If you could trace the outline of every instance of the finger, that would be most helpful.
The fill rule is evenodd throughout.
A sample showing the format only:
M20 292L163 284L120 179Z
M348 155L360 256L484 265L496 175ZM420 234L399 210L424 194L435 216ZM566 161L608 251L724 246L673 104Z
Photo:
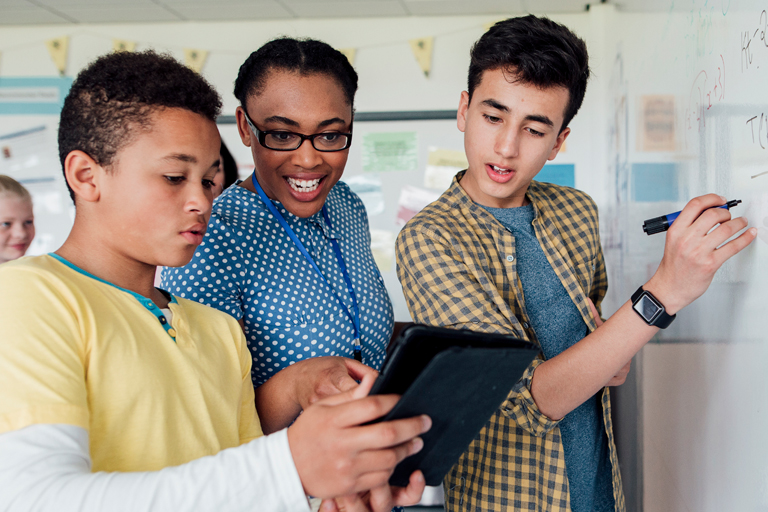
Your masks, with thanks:
M410 475L410 477L408 486L404 488L402 487L391 487L394 504L394 506L408 506L415 505L421 500L426 484L423 474L419 469Z
M688 227L694 223L706 209L717 206L722 206L726 201L724 197L714 194L709 194L697 197L688 202L679 215L670 229L673 230L677 226L676 231Z
M337 391L340 392L346 391L354 389L358 387L358 381L363 379L362 378L358 379L354 378L348 374L339 374L336 379L334 383Z
M721 245L737 233L747 227L748 221L744 217L739 217L722 223L716 228L706 235L705 239L710 247L714 250L716 248Z
M391 473L399 462L411 455L419 452L423 447L423 442L420 437L395 447L384 449L367 450L358 453L355 459L355 469L358 474L363 474L371 472L376 472L387 471Z
M599 327L603 324L603 322L598 312L596 307L593 302L590 298L587 298L588 306L598 328Z
M374 369L355 360L347 358L343 359L350 377L357 381L362 381L364 376L369 374L374 376L374 378L378 376L378 372Z
M366 491L389 485L388 481L392 474L392 471L381 471L379 472L371 472L359 476L355 484L354 489L358 492Z
M336 505L339 512L368 512L369 508L363 498L358 494L352 494L346 496L338 497L334 499Z
M318 402L327 405L340 405L354 400L358 400L367 396L372 386L375 381L375 377L366 374L361 383L354 388L339 394L326 397ZM396 403L398 397L395 397L392 406Z
M347 429L347 435L353 438L353 442L364 449L380 449L398 446L417 437L431 428L431 419L424 414L416 417L387 421ZM371 421L364 418L361 422L345 423L349 425L358 425ZM356 410L349 414L356 414Z
M757 229L753 227L743 233L733 240L732 240L718 248L715 252L715 256L718 262L718 267L722 265L727 260L745 248L751 243L753 242L757 235Z
M713 208L705 210L691 225L692 233L696 236L705 236L717 226L731 220L731 214L728 209L718 208Z
M394 501L390 486L387 484L373 489L371 488L369 505L372 512L389 512L395 504Z
M337 506L335 500L331 499L327 499L322 501L318 512L341 512Z

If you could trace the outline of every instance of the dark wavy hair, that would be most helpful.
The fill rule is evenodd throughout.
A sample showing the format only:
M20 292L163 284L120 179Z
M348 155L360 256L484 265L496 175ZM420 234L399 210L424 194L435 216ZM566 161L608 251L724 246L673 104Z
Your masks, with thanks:
M168 108L183 108L215 122L222 106L221 97L205 79L170 56L149 51L141 52L118 52L99 57L78 74L64 102L61 114L58 135L59 154L63 169L66 157L71 151L80 150L86 153L100 165L109 168L119 150L129 144L139 131L151 129L151 115L159 109ZM73 201L74 193L67 184Z
M337 81L344 92L348 104L354 108L354 98L358 85L358 76L351 64L343 54L326 43L311 39L296 39L283 37L268 42L252 53L241 66L235 83L234 94L245 109L248 96L259 94L265 85L269 72L275 70L295 71L303 75L324 74Z
M566 128L582 104L590 72L588 65L588 54L585 42L566 27L549 19L530 15L501 21L492 26L471 48L471 59L468 76L468 92L470 100L475 89L481 83L483 72L490 70L501 69L511 77L513 81L545 88L560 86L569 89L569 102L567 106L561 131Z

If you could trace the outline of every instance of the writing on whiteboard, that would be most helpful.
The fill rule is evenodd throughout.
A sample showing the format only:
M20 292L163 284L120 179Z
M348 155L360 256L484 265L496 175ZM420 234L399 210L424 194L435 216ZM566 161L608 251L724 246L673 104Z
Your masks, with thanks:
M721 53L719 64L708 73L706 70L701 70L696 76L691 86L688 103L685 114L685 121L687 130L692 130L695 128L700 132L706 127L706 112L712 108L713 104L723 101L725 97L725 62Z
M756 28L746 30L741 33L741 71L744 72L750 69L750 67L755 67L759 68L759 64L753 60L757 51L765 52L768 48L768 13L764 9L760 14Z

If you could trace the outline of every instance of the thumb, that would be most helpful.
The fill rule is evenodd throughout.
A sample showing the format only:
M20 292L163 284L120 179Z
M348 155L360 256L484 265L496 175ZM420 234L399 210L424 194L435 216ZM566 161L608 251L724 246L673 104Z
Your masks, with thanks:
M366 397L370 391L376 379L376 376L370 374L364 376L362 382L354 388L332 396L326 397L316 403L328 405L337 405L341 404Z
M604 323L599 314L593 302L590 298L587 298L588 306L589 304L590 311L595 321L597 327L599 327Z

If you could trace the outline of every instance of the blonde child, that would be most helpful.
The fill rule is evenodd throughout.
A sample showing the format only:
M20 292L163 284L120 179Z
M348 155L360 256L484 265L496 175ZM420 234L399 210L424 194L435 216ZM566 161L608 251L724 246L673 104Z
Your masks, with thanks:
M0 175L0 264L19 258L25 254L35 236L34 218L31 195L20 183L8 176Z

